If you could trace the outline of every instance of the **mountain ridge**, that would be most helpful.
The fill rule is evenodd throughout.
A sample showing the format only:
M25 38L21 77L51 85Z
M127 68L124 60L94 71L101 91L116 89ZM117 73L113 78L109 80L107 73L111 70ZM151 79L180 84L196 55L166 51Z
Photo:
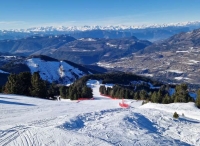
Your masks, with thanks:
M101 25L91 26L87 25L83 26L51 26L35 27L24 29L22 29L0 30L0 40L10 39L14 39L14 40L32 36L39 35L43 36L46 35L57 35L66 34L71 36L77 39L84 38L120 38L133 36L133 35L140 39L144 39L146 40L153 41L162 40L170 37L175 34L182 32L187 32L195 29L200 28L200 21L192 21L194 22L174 23L164 24L142 25L138 26L124 25L119 25L99 26Z
M186 22L173 23L159 24L153 24L136 26L132 25L109 25L105 26L99 25L93 25L75 26L47 26L35 27L24 29L19 29L1 30L3 32L9 31L12 32L28 32L26 33L33 32L37 32L54 31L80 31L97 30L119 30L136 29L152 28L156 28L173 27L180 27L187 26L200 25L200 21L190 21Z

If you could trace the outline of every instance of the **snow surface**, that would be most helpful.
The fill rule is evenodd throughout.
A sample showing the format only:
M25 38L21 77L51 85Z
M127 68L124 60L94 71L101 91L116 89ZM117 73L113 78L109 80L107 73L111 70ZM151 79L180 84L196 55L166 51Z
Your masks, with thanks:
M176 53L189 53L189 51L176 51Z
M183 71L177 70L166 70L169 72L179 73L183 73Z
M106 43L107 46L116 48L118 46L113 44L108 43Z
M200 62L200 61L194 60L189 60L190 63L192 63L196 64Z
M120 100L112 100L99 94L100 81L91 80L87 83L93 90L94 100L76 101L65 100L55 101L34 98L23 96L0 94L0 145L16 146L17 145L23 146L28 145L46 145L50 146L79 145L94 145L107 146L111 145L136 146L154 146L165 145L169 146L176 145L200 145L200 110L195 107L193 103L176 103L165 105L161 104L149 103L142 106L142 101L129 100L125 100L125 103L129 104L131 108L120 108L119 105ZM175 111L181 116L177 121L171 117Z
M57 81L61 81L66 83L70 83L75 80L75 78L74 74L75 74L79 77L81 77L85 74L83 72L63 61L46 61L42 60L39 58L31 58L33 59L28 59L26 63L27 64L31 71L31 73L38 72L39 70L39 73L42 79L50 82Z
M0 73L7 74L11 74L2 70L0 70Z
M190 80L190 78L184 77L176 77L173 79L180 80Z
M78 40L87 41L93 41L91 42L96 41L96 40L92 38L82 38Z
M153 77L154 75L155 74L144 73L143 74L139 74L139 75L149 77Z

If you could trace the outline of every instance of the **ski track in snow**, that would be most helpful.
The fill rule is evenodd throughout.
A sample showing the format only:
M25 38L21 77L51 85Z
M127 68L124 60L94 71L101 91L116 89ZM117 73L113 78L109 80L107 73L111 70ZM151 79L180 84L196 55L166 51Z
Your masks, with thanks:
M0 94L0 145L5 146L19 146L35 145L39 146L48 145L56 146L71 145L77 146L88 145L95 145L106 146L115 145L129 146L149 145L147 146L170 145L200 145L200 112L194 105L194 103L187 103L183 104L177 103L165 105L149 103L142 106L142 101L129 100L125 100L126 103L130 105L130 108L120 108L119 105L120 100L114 100L100 95L99 92L100 81L90 80L87 85L93 88L94 100L79 101L81 102L67 100L53 101L14 95L10 95ZM180 114L180 118L176 120L171 117L175 111ZM183 112L185 116L181 116Z

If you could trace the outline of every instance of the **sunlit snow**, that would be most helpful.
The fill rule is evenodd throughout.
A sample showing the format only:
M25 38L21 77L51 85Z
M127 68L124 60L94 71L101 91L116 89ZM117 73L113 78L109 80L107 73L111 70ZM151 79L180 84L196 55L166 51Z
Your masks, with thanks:
M26 64L27 64L30 69L32 73L37 72L39 72L42 79L50 82L62 80L64 81L62 82L69 83L73 80L75 80L74 74L75 74L79 77L81 77L85 74L83 72L76 68L63 61L46 61L42 60L39 58L31 58L33 59L28 59Z
M98 145L102 146L115 145L122 145L126 146L133 145L148 145L152 146L167 145L200 145L200 112L194 105L194 103L175 103L166 105L150 103L142 105L142 101L130 100L125 100L126 103L130 105L130 108L120 108L119 105L120 100L112 100L99 94L100 81L91 80L87 83L93 90L94 100L78 101L63 100L59 101L53 101L22 96L0 94L0 124L0 145L4 145L13 146L18 145L22 146L29 145L77 145ZM180 116L180 118L176 120L172 117L175 110Z

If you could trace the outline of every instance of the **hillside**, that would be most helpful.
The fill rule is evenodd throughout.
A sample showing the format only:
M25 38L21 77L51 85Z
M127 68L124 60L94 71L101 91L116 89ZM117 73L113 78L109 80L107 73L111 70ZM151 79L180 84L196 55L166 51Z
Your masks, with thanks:
M200 119L199 109L194 106L194 103L175 103L166 105L149 103L142 106L142 101L130 100L125 100L125 102L131 106L126 109L120 107L118 103L122 100L114 100L101 96L98 91L100 85L98 81L91 80L87 83L93 88L94 100L76 101L65 100L57 101L53 101L14 95L9 95L1 94L0 99L1 105L0 110L2 111L0 114L1 118L0 133L0 145L9 145L7 146L24 145L99 145L103 146L116 145L155 145L159 146L164 145L200 145L199 133ZM180 119L173 119L173 114L175 111L180 115Z
M111 39L107 39L101 38L103 39L95 38L97 39L89 38L82 38L78 40L74 38L67 35L49 35L47 36L34 36L16 40L0 40L0 52L6 53L6 52L11 54L24 56L35 55L44 55L61 60L68 60L76 63L83 64L90 64L95 63L101 60L110 60L128 56L133 53L145 48L146 47L153 43L144 40L140 40L133 36L126 38Z
M177 34L165 40L160 42L161 43L156 43L150 46L149 46L142 51L142 53L151 53L161 51L171 51L175 52L180 51L178 52L184 51L189 52L194 51L198 52L200 47L200 29L197 29L190 32L185 32Z
M197 85L199 86L200 80L199 72L200 68L200 57L199 53L200 49L200 29L198 29L193 31L185 33L181 33L173 36L167 40L158 42L148 46L144 49L141 50L129 57L110 61L102 61L97 64L100 66L104 66L110 69L132 72L146 76L150 76L156 79L170 83L175 83L186 82L190 84Z
M52 48L50 49L57 49L58 47L63 45L71 41L73 41L76 39L67 35L58 35L60 36L54 35L50 35L48 36L36 36L26 37L21 39L15 40L10 39L6 40L0 40L0 52L6 52L10 53L15 54L29 55L39 50L50 47L51 46Z
M99 61L105 60L106 61L120 58L124 57L129 56L133 53L145 48L146 47L153 43L143 40L136 39L138 38L132 36L132 37L127 38L113 39L101 39L95 38L97 39L88 38L84 38L70 42L66 44L61 46L55 50L53 52L48 49L43 49L33 54L40 54L50 56L54 58L60 59L64 59L66 58L70 61L77 63L84 64L89 64L96 63Z
M17 58L9 60L6 64L4 61L4 65L0 67L2 70L8 73L18 73L27 71L32 73L37 72L39 72L40 75L43 80L46 80L50 82L54 82L64 84L68 84L73 82L81 77L85 75L94 73L98 73L97 71L87 68L81 65L76 64L72 62L64 60L58 60L45 56L30 56L32 57L24 58ZM2 80L5 81L0 84L4 84L6 80Z

